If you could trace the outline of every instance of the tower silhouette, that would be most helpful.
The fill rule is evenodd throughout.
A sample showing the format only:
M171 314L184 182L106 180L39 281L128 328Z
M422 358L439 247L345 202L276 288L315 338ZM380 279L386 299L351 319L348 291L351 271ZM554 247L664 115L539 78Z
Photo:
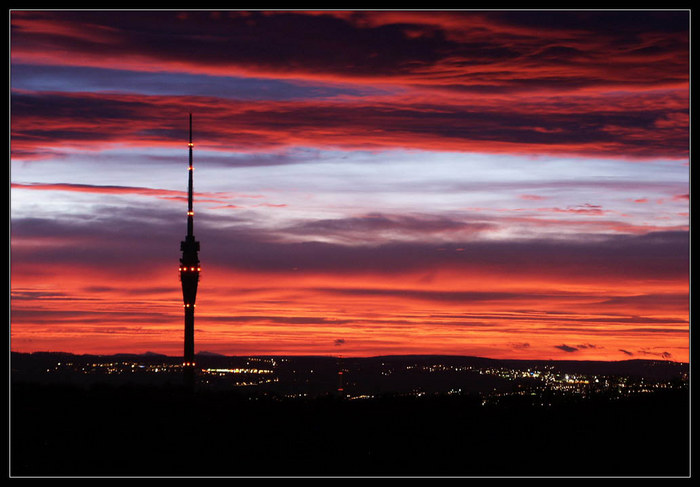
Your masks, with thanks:
M194 212L193 207L193 171L192 114L189 114L189 136L188 199L187 222L187 233L185 240L181 242L180 249L182 253L179 271L182 288L185 315L184 316L184 353L183 368L186 385L194 385L195 358L194 351L194 312L197 290L201 268L198 256L200 245L195 239L193 229Z

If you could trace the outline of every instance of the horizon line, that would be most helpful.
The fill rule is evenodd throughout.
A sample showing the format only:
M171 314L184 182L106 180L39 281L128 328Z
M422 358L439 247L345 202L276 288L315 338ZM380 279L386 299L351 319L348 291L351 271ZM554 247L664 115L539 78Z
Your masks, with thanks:
M358 355L314 354L255 354L227 355L214 352L203 351L194 354L199 357L216 358L268 357L321 358L350 359L365 359L411 357L440 357L467 358L496 361L543 362L607 362L605 363L636 361L659 362L689 365L690 361L686 362L661 358L628 358L617 360L585 359L519 358L496 358L474 355L442 354L438 353L414 354L391 354L362 356ZM23 352L10 350L10 354L23 354L27 355L42 354L59 354L77 356L86 356L105 357L120 356L163 357L175 359L183 358L176 355L170 355L154 352L118 352L106 354L92 353L77 353L61 351L45 351Z

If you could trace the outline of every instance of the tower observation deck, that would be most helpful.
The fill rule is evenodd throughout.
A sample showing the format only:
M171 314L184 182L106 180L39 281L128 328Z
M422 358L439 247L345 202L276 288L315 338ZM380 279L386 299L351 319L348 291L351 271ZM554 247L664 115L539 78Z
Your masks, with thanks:
M179 273L182 286L184 309L184 352L183 367L186 384L193 384L194 380L195 361L194 348L194 314L197 290L201 268L198 256L200 245L195 239L193 231L194 216L193 205L193 171L192 115L189 114L189 136L188 199L187 222L187 233L185 240L181 242L180 247L182 254L180 261Z

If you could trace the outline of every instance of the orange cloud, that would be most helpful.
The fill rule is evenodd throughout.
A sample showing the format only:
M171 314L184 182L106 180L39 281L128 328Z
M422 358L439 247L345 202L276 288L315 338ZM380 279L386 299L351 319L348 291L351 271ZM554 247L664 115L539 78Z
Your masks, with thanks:
M661 346L676 360L688 360L689 305L687 276L672 274L651 283L646 276L587 264L575 272L550 257L549 261L535 260L526 265L498 267L478 259L468 266L444 265L391 273L359 269L339 275L333 272L296 269L269 271L239 270L204 261L196 318L197 349L227 353L337 354L336 340L342 336L344 354L371 355L390 353L441 353L474 354L503 358L563 358L572 352L557 347L561 345L595 344L589 347L575 347L578 359L615 360L626 358L620 349L633 353ZM126 272L118 267L99 267L75 264L46 266L24 262L12 274L12 349L19 351L54 350L65 346L78 353L104 353L130 350L180 354L182 339L182 308L176 264L140 265ZM531 344L527 347L512 347L513 342ZM459 255L471 253L467 247Z

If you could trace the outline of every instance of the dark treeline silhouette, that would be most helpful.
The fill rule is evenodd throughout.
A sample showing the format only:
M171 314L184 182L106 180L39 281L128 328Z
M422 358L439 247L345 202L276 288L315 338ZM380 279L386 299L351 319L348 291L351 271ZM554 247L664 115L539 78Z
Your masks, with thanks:
M231 476L360 475L495 476L560 475L687 476L689 472L689 403L687 390L659 392L615 400L603 398L559 399L549 407L538 407L516 397L495 405L483 406L476 395L449 396L441 395L419 398L383 396L368 400L346 401L333 396L290 400L245 395L237 391L203 390L192 392L179 387L95 384L87 387L17 382L11 386L11 476Z

